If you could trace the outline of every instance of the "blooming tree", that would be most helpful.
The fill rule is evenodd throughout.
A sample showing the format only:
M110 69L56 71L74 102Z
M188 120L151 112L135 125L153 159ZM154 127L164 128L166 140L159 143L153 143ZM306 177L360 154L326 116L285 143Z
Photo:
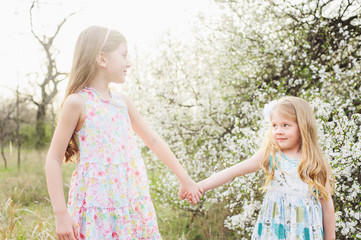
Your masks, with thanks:
M170 36L159 44L159 54L142 61L133 70L134 85L129 86L134 99L138 99L141 111L153 128L165 138L178 158L195 180L200 180L249 157L257 151L268 126L262 115L262 108L268 101L288 95L299 96L307 100L314 106L320 129L320 142L335 174L336 185L334 197L336 212L337 239L360 239L361 226L360 211L361 182L360 177L360 126L361 98L360 59L361 55L360 2L356 1L275 1L218 1L220 14L211 18L204 17L199 26L195 26L194 38L185 43ZM263 174L259 172L239 178L204 195L199 205L191 206L176 196L177 181L170 171L156 161L152 161L153 156L144 151L150 172L159 175L159 183L151 184L158 197L176 207L197 213L203 212L207 215L214 204L223 204L230 213L224 220L224 225L244 240L250 238L264 194L259 189L263 184Z

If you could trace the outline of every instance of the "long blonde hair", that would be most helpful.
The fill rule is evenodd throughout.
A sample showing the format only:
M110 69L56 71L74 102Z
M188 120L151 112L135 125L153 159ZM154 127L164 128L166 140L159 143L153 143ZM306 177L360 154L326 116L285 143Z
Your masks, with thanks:
M276 112L286 118L297 123L300 131L301 159L298 169L298 173L302 181L308 184L311 193L318 198L323 198L328 200L328 194L326 189L326 185L328 178L334 188L334 177L332 173L330 165L323 155L318 140L317 133L316 120L312 109L308 102L298 97L288 96L279 100L272 111L271 116ZM264 142L264 154L261 165L266 177L265 187L269 185L274 176L275 168L278 163L276 160L276 152L281 152L281 149L277 142L272 137L272 127L271 125ZM272 156L272 167L270 171L270 156Z
M126 42L125 38L122 34L115 30L110 30L104 27L96 26L91 26L81 32L77 40L73 56L72 68L69 76L69 80L61 107L62 107L66 98L71 94L79 92L83 88L94 78L96 73L97 73L98 67L96 60L97 55L100 51L106 53L112 52L118 48L120 44ZM76 132L74 131L65 153L65 162L72 161L74 156L79 152L77 141Z

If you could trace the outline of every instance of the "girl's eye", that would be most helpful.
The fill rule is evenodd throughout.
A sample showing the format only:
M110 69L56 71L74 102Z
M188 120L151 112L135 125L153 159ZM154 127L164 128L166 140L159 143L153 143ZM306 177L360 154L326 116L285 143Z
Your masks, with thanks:
M277 128L277 125L275 124L271 125L274 127L272 128Z
M288 127L290 125L288 124L284 124L285 127Z

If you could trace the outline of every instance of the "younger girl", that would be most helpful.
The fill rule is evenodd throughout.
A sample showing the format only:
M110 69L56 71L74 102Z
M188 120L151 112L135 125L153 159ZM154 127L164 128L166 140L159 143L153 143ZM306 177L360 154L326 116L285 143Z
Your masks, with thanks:
M108 83L124 83L127 70L130 66L127 56L128 51L125 38L119 32L101 27L93 26L83 31L78 38L75 49L70 77L58 122L48 153L45 166L48 189L55 215L57 236L59 240L82 239L101 239L105 240L114 239L128 240L133 239L161 239L157 224L156 216L150 196L145 167L136 143L131 134L133 129L145 143L177 176L181 184L179 192L180 197L185 192L192 193L192 203L198 202L203 190L192 180L163 140L150 129L138 113L134 105L129 98L108 89ZM65 155L65 161L73 160L77 162L77 166L72 176L67 207L64 198L61 165Z
M287 239L291 240L298 239L335 239L335 219L333 202L331 196L332 189L329 180L332 175L329 164L322 154L318 141L315 117L309 104L304 100L297 97L284 97L275 104L270 114L271 125L263 148L250 158L215 174L199 183L205 191L222 185L236 177L261 170L265 171L267 192L251 239Z

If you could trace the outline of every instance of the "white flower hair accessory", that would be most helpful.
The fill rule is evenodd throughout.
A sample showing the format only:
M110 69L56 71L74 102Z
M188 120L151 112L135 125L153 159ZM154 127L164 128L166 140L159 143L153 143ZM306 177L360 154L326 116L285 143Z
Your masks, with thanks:
M274 100L266 104L265 105L263 110L264 116L264 118L267 120L265 121L270 121L271 114L273 110L277 104L277 100Z

